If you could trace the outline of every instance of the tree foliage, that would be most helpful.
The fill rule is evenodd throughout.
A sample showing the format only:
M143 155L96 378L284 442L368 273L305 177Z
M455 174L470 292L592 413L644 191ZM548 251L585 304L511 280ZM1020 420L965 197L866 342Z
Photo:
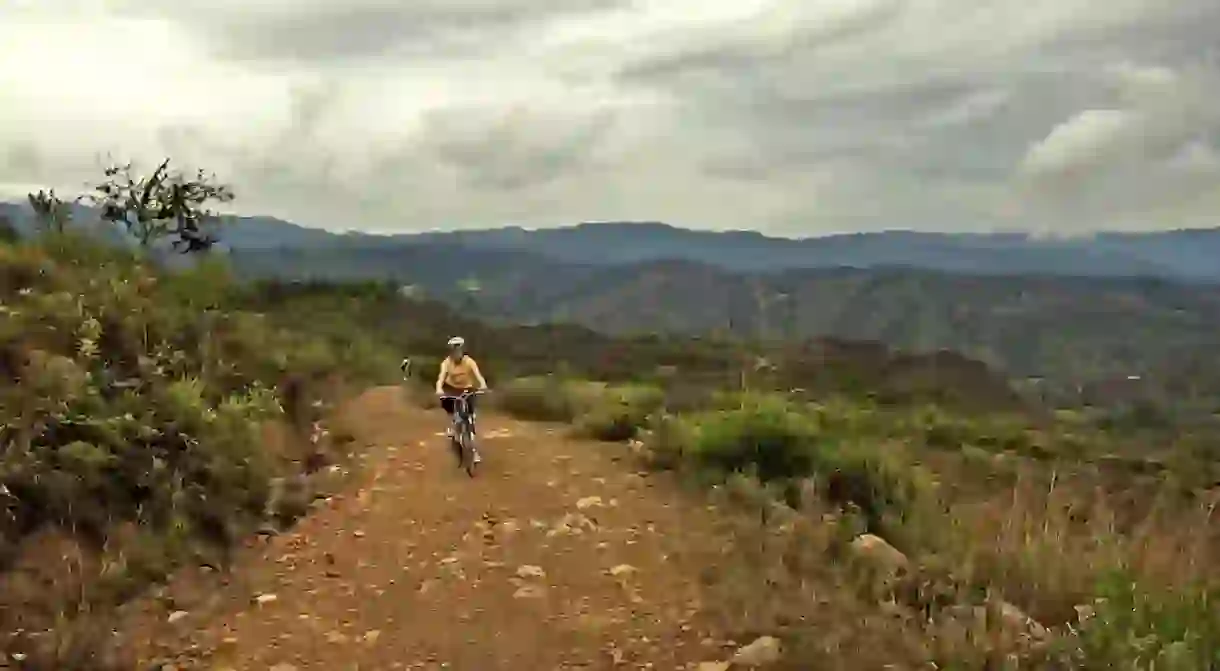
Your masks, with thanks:
M216 213L209 208L209 204L231 202L235 195L229 186L218 181L215 176L200 169L192 175L182 171L171 169L168 157L148 176L137 175L131 163L112 166L105 170L105 180L95 186L91 199L102 208L102 220L122 225L144 249L161 240L168 240L174 250L184 254L209 250L219 239L205 227L218 219Z
M37 193L28 194L27 199L34 213L37 224L42 231L63 233L71 218L71 207L70 203L65 202L56 195L53 189L46 191L40 189Z

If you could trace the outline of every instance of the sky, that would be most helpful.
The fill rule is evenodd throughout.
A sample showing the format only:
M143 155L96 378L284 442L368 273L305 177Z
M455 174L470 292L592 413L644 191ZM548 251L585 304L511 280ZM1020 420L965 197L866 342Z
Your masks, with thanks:
M0 0L0 198L46 187L78 194L109 160L151 168L165 156L184 169L204 168L234 186L240 213L273 215L310 226L390 232L513 225L544 227L603 220L648 220L701 229L752 229L786 237L890 229L953 231L1019 230L1060 234L1220 225L1220 3L1215 0L407 0Z

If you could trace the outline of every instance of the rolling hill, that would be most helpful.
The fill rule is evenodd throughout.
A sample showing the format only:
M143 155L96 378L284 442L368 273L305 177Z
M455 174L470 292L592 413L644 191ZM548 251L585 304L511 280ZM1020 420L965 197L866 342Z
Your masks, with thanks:
M480 231L419 234L408 239L430 242L455 242L473 248L530 251L568 262L606 265L675 259L695 261L741 272L773 272L796 268L854 267L859 268L898 266L971 273L1004 274L1047 273L1098 276L1143 275L1200 279L1214 276L1218 269L1203 262L1199 246L1213 245L1220 251L1220 236L1205 232L1197 235L1155 234L1148 236L1112 234L1089 238L1046 240L1019 234L957 234L892 231L794 239L768 237L753 231L693 231L658 223L602 223L535 231L514 228Z
M521 323L569 322L612 333L701 333L723 331L741 336L788 340L818 337L879 341L898 348L920 351L947 349L960 351L1018 376L1055 376L1083 380L1146 374L1220 344L1220 291L1215 286L1148 278L972 275L906 268L789 270L775 273L742 273L692 261L656 261L607 266L556 262L532 252L480 250L439 244L340 250L237 251L234 266L249 278L389 280L483 317Z
M606 266L664 260L688 260L739 272L777 272L795 268L873 267L906 267L974 274L1052 274L1106 277L1148 276L1211 282L1220 280L1220 228L1134 234L1110 233L1078 238L1044 239L1013 233L968 234L891 231L796 239L768 237L753 231L695 231L652 222L586 223L564 228L528 230L519 227L379 236L359 233L332 234L268 218L245 218L230 229L229 242L235 249L264 250L289 248L354 249L442 244L478 250L537 254L565 263Z
M666 260L692 261L738 272L779 272L790 269L905 267L961 273L997 275L1043 274L1098 277L1158 277L1203 282L1220 282L1220 228L1134 233L1110 233L1068 238L1041 238L1019 233L932 233L898 230L796 239L769 237L755 231L695 231L656 222L620 222L586 223L560 228L529 230L520 227L381 235L357 232L337 233L302 226L270 216L235 217L225 231L225 242L231 249L252 251L341 249L354 254L377 250L439 245L483 251L533 254L568 264L608 266ZM0 212L28 230L31 215L24 204L0 204ZM76 210L76 218L84 223L96 218L87 207Z

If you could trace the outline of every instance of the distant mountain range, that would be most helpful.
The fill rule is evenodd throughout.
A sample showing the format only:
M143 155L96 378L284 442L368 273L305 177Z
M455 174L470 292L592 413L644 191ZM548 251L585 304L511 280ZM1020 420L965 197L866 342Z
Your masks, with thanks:
M516 323L572 322L609 332L725 332L767 338L831 337L876 341L911 350L956 349L1017 375L1097 379L1169 369L1220 346L1219 230L1104 235L1068 240L1041 240L1022 235L933 234L897 232L792 240L751 233L690 231L656 223L604 223L535 231L514 228L389 236L330 234L270 220L245 220L229 230L236 268L247 277L308 279L389 280L483 316Z
M352 233L338 234L303 227L272 218L256 217L241 219L226 236L235 249L367 247L444 244L479 250L526 252L573 264L612 265L664 260L687 260L739 272L775 272L792 269L847 267L857 268L904 267L974 274L1047 274L1106 277L1146 276L1209 282L1220 281L1220 228L1144 233L1106 233L1085 237L1049 239L1014 233L972 234L893 231L795 239L768 237L753 231L696 231L653 222L613 223L586 223L564 228L532 230L515 227L479 230L387 235Z
M1019 233L929 233L899 230L796 239L769 237L754 231L712 231L690 230L655 222L585 223L563 228L529 230L514 226L492 229L384 235L353 232L337 233L302 226L271 217L237 217L223 232L227 246L240 251L342 249L346 251L441 245L483 251L527 253L570 264L606 266L665 260L680 260L712 265L734 272L769 273L795 269L905 267L957 273L1000 275L1041 274L1098 277L1156 277L1189 281L1220 282L1220 228L1137 233L1110 233L1068 238L1042 238ZM24 204L0 203L0 211L28 230L32 213ZM96 220L96 215L84 206L76 208L77 221Z
M725 332L753 337L795 339L818 336L875 341L910 350L954 349L1021 376L1054 376L1079 380L1186 369L1220 351L1220 229L1131 234L1110 233L1084 238L1049 240L1014 234L962 234L891 232L793 240L746 232L691 231L657 223L602 223L535 231L517 228L394 235L336 234L265 217L238 218L223 232L236 272L247 278L389 281L482 318L521 323L572 322L607 332ZM27 208L9 205L0 210L29 230ZM103 228L108 238L119 232Z
M342 250L240 251L233 256L237 270L248 277L304 279L389 280L450 304L468 315L515 323L572 322L610 333L722 332L769 339L827 337L878 342L908 350L954 349L1020 376L1063 376L1090 379L1145 373L1162 368L1177 357L1220 345L1220 290L1214 285L1139 278L1075 278L1049 275L1005 276L968 275L915 269L810 269L750 275L690 261L658 261L608 266L565 264L532 254L468 249L453 245Z

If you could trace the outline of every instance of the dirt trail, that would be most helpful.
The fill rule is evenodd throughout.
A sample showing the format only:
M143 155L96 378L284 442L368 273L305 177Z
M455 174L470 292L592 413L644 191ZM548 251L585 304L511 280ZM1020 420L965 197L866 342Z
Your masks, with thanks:
M694 668L697 662L723 657L728 643L714 637L700 611L698 565L682 548L704 523L704 511L683 500L673 488L613 461L622 451L611 445L570 441L553 429L481 412L480 433L486 460L474 481L458 469L443 440L444 414L420 410L402 401L398 388L381 388L365 394L347 410L368 466L360 481L240 563L228 584L194 600L143 606L140 649L146 664L170 651L195 650L193 662L179 656L176 668L256 670L445 669L464 671L648 668L661 670Z

